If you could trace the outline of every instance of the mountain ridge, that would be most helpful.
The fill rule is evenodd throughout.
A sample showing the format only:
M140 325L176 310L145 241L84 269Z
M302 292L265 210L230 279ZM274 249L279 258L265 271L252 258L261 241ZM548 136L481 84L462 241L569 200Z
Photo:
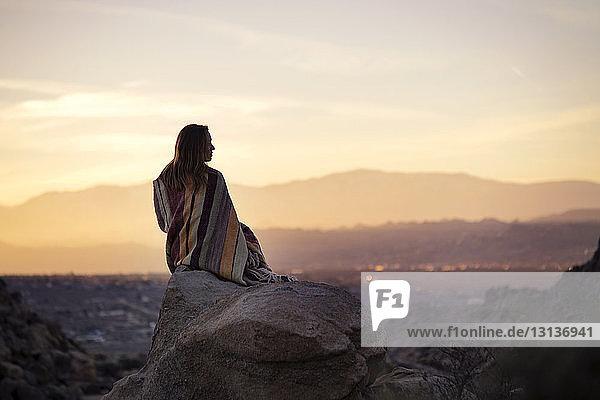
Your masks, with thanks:
M588 183L594 185L600 185L600 182L582 179L572 179L558 180L538 181L525 183L491 178L482 177L463 172L442 172L428 171L416 172L388 171L366 168L358 168L351 170L327 173L327 174L306 178L294 179L283 182L271 183L263 185L247 185L242 183L234 182L229 183L229 186L252 189L264 189L326 179L336 177L359 173L371 173L393 175L409 175L439 177L443 176L448 177L465 177L483 182L491 182L500 184L520 186L572 183ZM97 189L140 188L152 183L150 181L132 184L114 184L104 183L87 187L81 189L67 190L52 190L35 195L15 205L0 205L0 211L13 208L20 207L39 198L44 198L48 196L71 194Z
M257 229L277 228L330 229L361 226L371 226L408 221L417 222L459 219L470 221L478 221L489 218L505 221L525 221L572 210L596 208L600 202L600 184L582 181L546 182L531 184L504 183L475 177L465 174L384 172L366 169L327 175L320 178L259 187L230 184L229 189L241 221ZM46 193L18 206L0 209L0 242L22 246L81 246L102 243L119 243L131 241L146 245L156 246L164 242L163 233L157 228L152 197L152 186L149 182L130 186L102 185L79 191Z

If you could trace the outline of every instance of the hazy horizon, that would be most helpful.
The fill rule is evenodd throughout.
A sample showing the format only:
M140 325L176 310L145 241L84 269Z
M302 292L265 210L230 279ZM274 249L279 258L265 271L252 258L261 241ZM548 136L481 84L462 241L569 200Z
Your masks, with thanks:
M595 219L575 223L568 220L546 224L520 222L482 221L478 222L454 221L388 225L347 229L327 230L275 229L257 230L268 261L276 271L296 274L317 272L328 274L352 273L361 270L433 270L457 271L461 270L506 270L507 265L514 271L564 271L569 267L587 261L596 250L600 231L600 210L596 210ZM145 246L133 243L107 244L73 247L57 246L28 247L7 245L0 242L0 276L13 275L57 275L169 274L164 258L163 245ZM527 251L523 251L523 243L527 243Z

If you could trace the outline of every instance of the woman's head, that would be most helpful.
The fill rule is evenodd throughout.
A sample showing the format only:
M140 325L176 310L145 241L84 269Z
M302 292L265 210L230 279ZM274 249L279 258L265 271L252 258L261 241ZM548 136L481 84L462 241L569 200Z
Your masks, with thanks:
M192 160L205 162L212 160L212 151L215 149L211 142L211 137L207 126L203 125L191 124L186 126L180 131L176 141L174 160L176 162L187 162L188 160Z
M215 148L212 144L210 134L207 126L194 124L191 124L186 126L180 131L176 141L174 158L164 169L161 175L167 186L175 190L183 190L187 187L198 187L206 184L206 178L205 174L207 167L205 163L212 159L212 153Z

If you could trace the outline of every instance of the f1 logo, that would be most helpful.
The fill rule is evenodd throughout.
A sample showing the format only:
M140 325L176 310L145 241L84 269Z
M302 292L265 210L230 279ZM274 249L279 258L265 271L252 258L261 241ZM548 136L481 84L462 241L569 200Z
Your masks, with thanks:
M404 280L374 280L369 283L369 293L373 332L377 330L381 322L386 319L401 319L406 317L409 311L410 289L410 284Z

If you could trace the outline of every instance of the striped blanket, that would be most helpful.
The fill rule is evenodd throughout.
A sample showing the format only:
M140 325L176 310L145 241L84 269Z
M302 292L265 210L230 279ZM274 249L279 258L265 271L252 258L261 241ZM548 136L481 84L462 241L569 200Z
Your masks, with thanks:
M273 273L266 262L257 238L247 226L239 222L223 176L219 171L209 168L207 183L204 187L177 192L169 190L160 177L153 181L154 193L154 206L159 226L162 231L167 233L166 248L167 265L172 273L181 265L191 269L208 270L226 279L243 285L266 282L294 280L291 278Z

